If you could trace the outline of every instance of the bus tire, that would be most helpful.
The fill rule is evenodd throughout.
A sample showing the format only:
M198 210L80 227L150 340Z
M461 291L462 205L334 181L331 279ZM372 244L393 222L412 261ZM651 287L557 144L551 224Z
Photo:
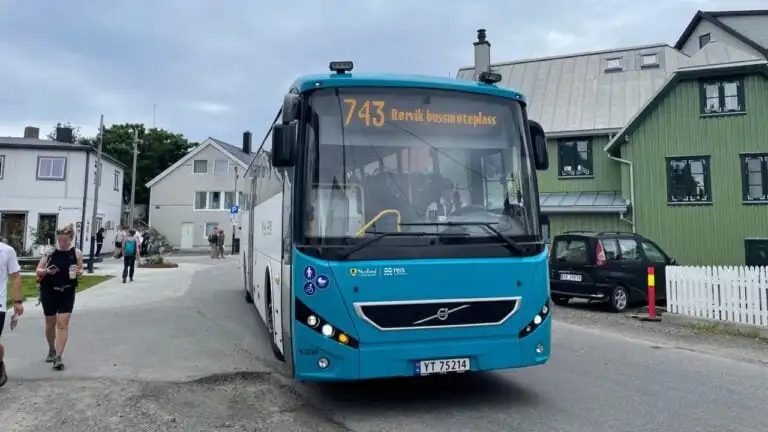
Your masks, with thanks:
M251 304L255 303L252 295L248 289L246 287L245 294L245 299L246 303Z
M273 304L271 294L271 284L269 274L270 273L266 272L265 291L265 300L266 304L265 311L267 316L265 321L269 335L269 339L271 347L276 359L283 362L285 361L283 353L280 352L279 348L274 341L274 336L275 332L273 318Z

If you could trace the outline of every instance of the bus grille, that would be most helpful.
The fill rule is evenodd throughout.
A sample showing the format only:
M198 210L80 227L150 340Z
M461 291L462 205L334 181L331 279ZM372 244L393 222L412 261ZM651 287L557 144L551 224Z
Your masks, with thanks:
M481 326L493 326L502 324L513 315L519 305L520 297L512 298L477 299L434 301L417 301L356 303L355 308L359 316L381 330L396 330L426 328L447 328Z

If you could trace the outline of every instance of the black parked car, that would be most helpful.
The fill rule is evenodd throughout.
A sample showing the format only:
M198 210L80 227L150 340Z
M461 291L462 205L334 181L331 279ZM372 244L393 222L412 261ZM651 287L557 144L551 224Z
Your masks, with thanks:
M634 233L614 232L591 232L571 231L553 237L550 253L550 283L552 300L555 304L566 305L572 297L607 302L613 311L621 312L634 303L647 303L648 267L654 267L656 292L656 300L661 301L666 300L665 277L665 266L677 264L660 247L646 237Z

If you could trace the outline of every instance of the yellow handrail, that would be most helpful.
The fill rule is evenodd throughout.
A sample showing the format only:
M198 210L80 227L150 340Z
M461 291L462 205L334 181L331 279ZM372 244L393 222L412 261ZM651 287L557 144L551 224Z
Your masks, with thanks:
M400 230L401 215L399 211L394 209L385 209L378 214L362 227L355 235L355 237L360 237L373 225L382 217L388 214L396 214L397 229L398 233Z

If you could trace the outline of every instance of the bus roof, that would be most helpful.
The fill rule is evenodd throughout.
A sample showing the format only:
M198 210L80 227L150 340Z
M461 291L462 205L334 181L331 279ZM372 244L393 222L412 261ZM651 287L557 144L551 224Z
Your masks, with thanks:
M458 91L495 96L525 102L524 96L515 90L498 87L494 85L460 79L429 76L394 74L377 74L349 73L340 74L332 73L300 76L291 86L301 92L319 88L350 87L384 87L423 88Z

